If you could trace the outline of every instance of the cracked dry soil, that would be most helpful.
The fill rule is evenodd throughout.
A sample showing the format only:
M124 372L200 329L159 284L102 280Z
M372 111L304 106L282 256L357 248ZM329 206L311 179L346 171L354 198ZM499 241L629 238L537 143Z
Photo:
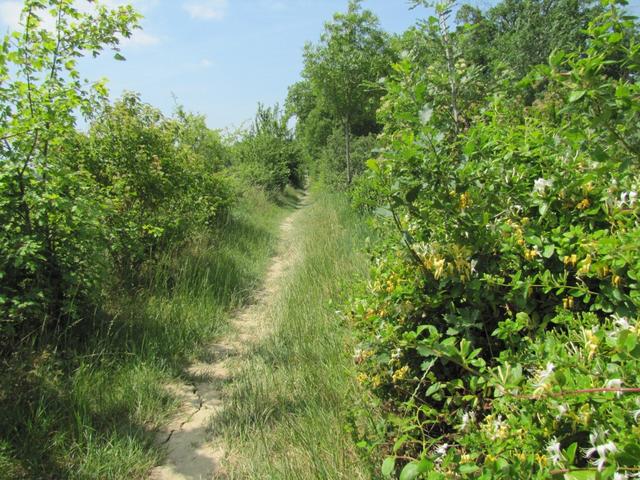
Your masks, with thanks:
M297 211L291 214L281 223L278 253L273 259L254 303L239 310L231 320L231 334L208 347L208 360L192 364L186 371L193 383L168 385L168 389L181 400L182 406L173 420L158 432L158 441L167 448L167 456L163 465L154 468L150 473L149 480L206 480L224 477L222 462L225 456L225 451L218 433L209 429L211 419L222 411L225 402L223 387L231 378L234 358L246 351L269 331L269 325L265 324L264 318L281 287L283 275L297 260L292 241L295 221L304 203L303 197Z

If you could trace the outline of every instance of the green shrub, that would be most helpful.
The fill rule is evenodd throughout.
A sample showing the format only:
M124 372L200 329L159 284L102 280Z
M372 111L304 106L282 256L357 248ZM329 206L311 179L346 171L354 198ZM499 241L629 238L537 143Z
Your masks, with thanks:
M371 292L355 304L355 317L364 338L356 357L362 368L361 380L378 394L388 415L382 440L374 434L369 440L389 455L382 472L403 471L401 478L543 478L570 472L566 478L615 478L640 470L638 411L640 340L638 284L640 241L638 202L640 137L640 51L636 24L617 9L620 2L606 1L605 12L589 25L587 47L574 53L555 52L519 85L494 84L487 95L475 89L476 66L456 57L451 77L441 75L451 60L443 57L426 68L409 54L397 66L380 113L385 124L382 155L370 164L377 180L369 185L390 202L377 211L402 232L402 244L380 246ZM531 84L546 86L532 105L524 103ZM438 23L433 21L429 34L438 39ZM461 95L452 97L452 83ZM440 43L456 42L443 36Z
M109 248L121 275L126 275L151 256L158 249L185 238L194 227L204 225L213 226L217 216L229 206L234 196L222 170L224 148L218 134L207 129L201 118L179 111L177 119L165 118L159 110L141 102L136 94L127 94L112 106L108 104L92 123L86 139L82 139L77 153L102 188L102 194L108 206L106 222Z
M240 139L233 146L233 161L235 170L243 183L259 186L273 194L283 191L288 184L300 187L304 181L300 152L287 125L287 118L282 116L278 106L270 108L259 105L254 123L250 129L242 134Z
M2 133L0 174L0 352L12 351L18 339L30 339L45 331L59 331L82 316L84 308L92 304L99 292L98 284L104 273L102 216L106 207L98 193L94 179L78 159L68 156L68 142L74 133L75 115L78 110L86 113L96 106L96 98L105 95L104 85L99 83L82 87L76 67L77 58L89 50L96 56L105 48L117 50L118 37L128 37L137 24L138 16L130 7L99 9L86 13L79 12L72 2L42 1L24 1L21 28L3 37L0 58L0 129ZM49 11L56 12L54 28L48 28L42 23Z
M347 166L344 153L346 147L344 133L341 129L336 129L328 138L326 144L321 151L317 167L317 175L322 182L331 188L341 190L351 186L347 184ZM377 146L376 134L369 134L364 136L355 136L351 138L350 147L351 178L357 181L357 177L362 174L366 167L366 162L373 154L373 152Z

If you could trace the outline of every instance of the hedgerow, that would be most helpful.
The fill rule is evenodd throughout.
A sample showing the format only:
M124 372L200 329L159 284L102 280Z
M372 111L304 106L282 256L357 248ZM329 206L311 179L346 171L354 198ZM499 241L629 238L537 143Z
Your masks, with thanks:
M532 68L525 78L516 82L508 70L497 68L489 85L482 66L466 60L460 45L468 45L475 31L464 27L449 33L446 22L447 6L439 6L439 16L405 36L403 56L388 79L378 118L384 126L381 155L369 162L371 175L365 205L377 197L386 199L376 212L401 233L373 249L372 281L368 293L354 303L351 316L363 339L355 357L361 368L360 381L375 393L386 419L375 431L362 431L364 445L388 456L381 467L384 477L399 473L401 478L623 478L640 473L640 337L638 280L640 273L640 229L637 197L640 184L640 47L637 23L624 12L624 1L605 0L600 14L588 24L584 46L576 51L552 51L547 64Z
M125 60L119 52L119 39L129 37L137 27L140 16L129 6L109 8L99 3L81 10L73 2L54 0L25 0L19 28L3 37L0 58L0 287L0 354L10 354L25 345L50 342L71 329L86 335L97 311L101 311L115 288L140 286L142 267L154 263L161 253L174 249L197 232L218 230L242 187L256 183L270 191L281 191L288 182L302 183L302 170L297 147L277 109L259 109L255 127L237 145L229 145L218 131L209 129L203 116L187 113L180 106L172 117L143 102L138 94L128 93L112 104L103 81L92 83L82 78L76 63L81 56L112 50L118 60ZM83 116L89 128L85 133L76 128L77 115Z

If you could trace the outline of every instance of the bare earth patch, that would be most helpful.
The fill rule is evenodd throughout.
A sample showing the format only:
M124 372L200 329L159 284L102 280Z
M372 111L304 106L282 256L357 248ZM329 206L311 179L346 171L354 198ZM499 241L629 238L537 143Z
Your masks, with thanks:
M281 224L278 254L274 257L266 275L263 286L259 292L254 303L239 310L231 321L231 334L209 347L209 361L195 363L186 370L192 380L191 384L166 386L182 401L182 407L172 422L158 433L158 442L165 445L168 453L164 464L153 469L150 474L150 480L206 480L224 475L220 465L226 453L216 433L209 430L210 419L221 411L225 400L222 385L230 379L229 371L232 367L232 360L264 336L270 327L263 322L264 312L268 310L281 286L283 275L297 260L292 241L296 219L303 210L298 210L287 217Z

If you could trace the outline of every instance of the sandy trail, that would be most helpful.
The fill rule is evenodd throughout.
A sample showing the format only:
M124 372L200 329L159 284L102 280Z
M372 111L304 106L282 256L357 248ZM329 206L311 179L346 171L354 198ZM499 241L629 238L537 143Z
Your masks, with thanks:
M167 386L182 402L182 407L172 422L158 433L158 441L166 446L168 454L163 465L156 467L151 471L149 480L209 480L223 475L221 463L225 455L221 439L213 432L209 431L210 419L221 411L224 405L223 384L230 379L233 358L241 354L265 335L269 328L263 321L264 314L269 308L281 287L283 275L297 259L292 241L296 219L303 210L299 208L281 223L278 253L273 259L254 303L238 311L231 320L231 333L208 348L208 360L191 365L187 370L191 384ZM304 204L304 197L299 206Z

